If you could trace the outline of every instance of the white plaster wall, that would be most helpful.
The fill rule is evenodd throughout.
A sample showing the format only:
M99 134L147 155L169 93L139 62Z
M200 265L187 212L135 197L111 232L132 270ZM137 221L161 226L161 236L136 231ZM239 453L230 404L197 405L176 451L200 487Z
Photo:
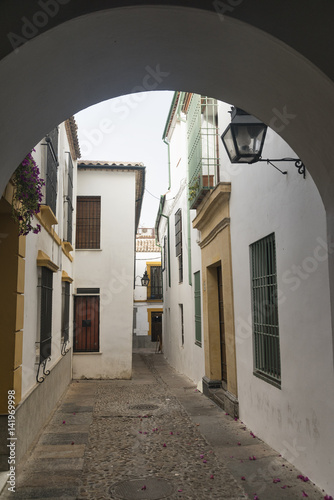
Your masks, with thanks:
M188 221L187 156L186 125L183 121L178 121L170 140L171 187L166 196L166 202L163 214L169 215L170 229L170 256L171 288L168 284L168 269L163 273L164 289L163 345L163 352L169 363L178 371L184 374L201 386L201 380L205 373L204 366L204 347L195 346L194 292L193 286L189 282L189 276L188 247L191 246L191 281L193 281L193 274L201 269L200 249L196 242L199 231L192 229L192 220L196 214L194 210L190 211L190 227L191 241L188 240ZM179 284L178 269L178 261L175 255L175 212L182 207L183 243L183 282ZM167 226L166 219L162 216L159 229L159 240L162 245L163 238L167 233ZM180 304L183 304L184 332L184 344L182 347L181 323Z
M238 384L240 417L252 430L317 483L330 490L333 467L332 461L334 441L333 427L334 403L332 348L325 211L317 189L308 172L305 181L293 164L277 163L280 168L289 172L285 176L264 162L252 165L236 166L232 176L231 211L231 230ZM282 381L281 390L253 375L253 352L249 245L273 232L275 233L278 283L279 325ZM276 134L270 131L262 158L278 158L296 156Z
M100 354L90 353L86 354L74 353L73 360L73 378L131 378L132 365L133 286L134 268L135 206L135 172L119 172L108 170L87 170L78 172L78 184L77 191L78 195L101 196L101 250L76 250L75 290L79 287L95 287L100 288Z
M38 285L38 269L36 260L39 250L44 251L59 268L53 275L53 300L52 323L52 337L51 360L47 362L47 369L51 370L59 361L61 357L62 285L62 270L66 271L69 276L73 278L74 272L74 265L64 254L61 249L43 227L38 235L30 233L26 238L25 277L24 322L22 363L22 401L27 397L37 384L36 377L38 366L36 362L36 342L39 341L40 331L40 299ZM58 225L53 226L57 234L62 238L63 219L62 215L63 205L65 169L65 151L69 151L69 147L64 124L60 124L59 129L59 145L58 156L59 160L58 175L58 186L57 205ZM43 146L39 143L35 148L34 158L41 171L43 164ZM73 318L73 309L71 300L70 305L70 342L67 347L71 346ZM69 373L63 375L69 378ZM75 161L73 163L75 171Z

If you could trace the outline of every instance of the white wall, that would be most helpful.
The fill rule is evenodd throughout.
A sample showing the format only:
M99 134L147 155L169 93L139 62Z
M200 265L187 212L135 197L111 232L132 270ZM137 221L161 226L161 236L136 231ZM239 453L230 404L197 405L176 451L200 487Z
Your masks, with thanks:
M52 344L51 353L51 360L47 362L46 369L51 370L58 363L61 357L62 285L62 270L66 271L69 276L73 278L74 270L74 264L66 257L61 248L43 227L38 235L30 233L26 236L25 277L24 316L23 352L22 357L22 401L26 398L37 384L36 377L38 366L36 362L36 344L40 337L40 298L38 286L38 271L37 262L38 250L42 251L50 257L51 261L60 268L53 276ZM66 222L63 218L64 181L67 175L66 164L69 148L64 124L60 124L59 129L59 142L58 157L59 161L58 174L57 215L58 224L54 226L55 231L62 239L63 235L62 229ZM45 146L40 144L46 142L42 140L35 148L34 158L41 171L41 177L44 170L43 162ZM73 318L72 300L70 306L70 330L69 334L70 342L67 347L71 346ZM73 161L75 176L75 161ZM35 219L35 224L39 222ZM63 375L68 378L68 374Z
M135 172L124 172L107 170L79 170L78 175L78 195L101 196L101 250L76 250L75 289L89 287L100 288L100 353L74 353L73 360L73 378L131 378L132 365L133 286L134 268L135 206Z
M231 175L232 184L231 203L231 232L238 382L240 417L252 430L318 484L330 491L333 487L333 465L331 461L334 443L333 425L334 403L332 349L325 211L317 189L308 172L305 181L292 163L276 163L278 167L289 172L283 175L265 162L251 165L236 165ZM249 245L273 232L275 233L277 266L279 321L282 383L279 389L253 375L253 348ZM274 132L269 131L263 158L297 157Z
M190 227L191 241L188 240L188 219L187 154L186 123L177 120L174 131L170 140L171 188L167 193L165 207L163 213L169 216L170 230L170 256L171 288L168 284L168 269L163 273L164 291L163 344L163 351L167 360L175 369L189 377L201 388L201 381L205 373L204 364L204 346L200 347L195 344L194 293L193 283L189 284L189 274L188 249L191 245L191 281L193 282L193 274L201 269L200 249L196 242L199 231L192 229L192 220L196 214L195 210L190 210ZM179 284L178 261L175 255L175 212L182 207L183 270L183 282ZM163 238L167 233L167 222L163 216L160 221L159 236L159 243L163 244ZM184 328L184 345L182 345L180 304L183 304Z

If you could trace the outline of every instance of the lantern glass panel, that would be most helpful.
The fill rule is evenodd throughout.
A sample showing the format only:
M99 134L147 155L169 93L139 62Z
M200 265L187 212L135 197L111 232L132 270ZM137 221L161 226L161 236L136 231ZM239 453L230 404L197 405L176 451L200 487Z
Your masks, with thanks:
M235 144L233 137L231 126L229 126L226 130L222 136L222 140L232 163L238 160L238 157Z

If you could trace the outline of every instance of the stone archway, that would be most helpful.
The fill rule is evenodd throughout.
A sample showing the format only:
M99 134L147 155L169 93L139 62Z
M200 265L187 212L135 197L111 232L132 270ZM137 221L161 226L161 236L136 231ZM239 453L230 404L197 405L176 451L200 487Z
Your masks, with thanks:
M114 3L114 7L104 0L97 2L93 12L86 1L80 3L81 8L64 0L40 1L36 12L36 5L21 6L24 16L9 9L4 28L8 47L8 35L12 28L10 21L14 18L13 27L22 35L22 26L30 20L40 24L28 41L16 50L3 51L4 58L0 63L0 101L2 125L0 144L1 171L0 190L4 188L10 176L27 152L46 132L79 110L107 98L142 90L189 90L233 103L255 115L276 130L290 145L305 163L321 194L327 213L329 242L334 241L334 205L332 194L334 172L331 150L328 146L332 140L332 117L334 113L334 89L328 51L326 59L323 54L331 16L331 9L324 0L321 5L307 7L301 2L297 2L301 14L298 18L297 7L279 30L274 14L279 15L280 7L278 0L264 10L255 0L246 7L242 1L213 2L208 11L199 0L190 7L188 2L142 2ZM325 22L314 26L314 36L306 39L309 34L302 20L311 22L313 14L319 16ZM47 3L59 6L57 13L37 17ZM329 253L329 267L334 279L334 257ZM315 37L318 43L312 45Z

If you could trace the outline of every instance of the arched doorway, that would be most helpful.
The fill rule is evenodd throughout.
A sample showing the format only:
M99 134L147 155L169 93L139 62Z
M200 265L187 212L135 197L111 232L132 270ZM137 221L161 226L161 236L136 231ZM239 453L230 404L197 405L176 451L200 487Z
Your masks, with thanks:
M240 1L216 2L217 9L200 9L202 2L197 2L196 8L177 5L142 5L138 1L112 8L104 1L98 2L92 13L89 8L79 11L69 4L69 11L64 10L68 2L57 0L48 3L56 6L52 14L38 17L46 2L39 2L40 11L30 5L27 12L21 12L12 27L9 21L5 27L5 38L11 32L17 32L21 37L28 20L34 24L24 31L28 42L4 54L4 58L0 64L1 80L0 94L2 125L0 148L1 165L0 188L4 188L11 174L27 152L45 133L77 111L107 98L143 90L189 90L233 103L255 115L276 130L291 146L302 159L318 188L327 211L328 235L329 243L334 240L334 207L331 188L334 182L331 152L327 145L331 143L331 119L334 109L334 90L330 71L323 56L325 49L324 41L328 27L325 22L318 29L323 30L314 49L302 21L294 26L290 21L282 25L282 33L276 32L275 17L279 8L279 2L270 5L271 13L260 12L256 2L250 2L254 9L251 16ZM324 20L333 18L324 6L306 7L300 2L301 15L310 21L313 10L321 11ZM334 275L333 252L329 252L329 263L332 279ZM304 37L308 47L297 42ZM332 283L332 304L334 304L334 287ZM317 38L317 26L313 36Z

